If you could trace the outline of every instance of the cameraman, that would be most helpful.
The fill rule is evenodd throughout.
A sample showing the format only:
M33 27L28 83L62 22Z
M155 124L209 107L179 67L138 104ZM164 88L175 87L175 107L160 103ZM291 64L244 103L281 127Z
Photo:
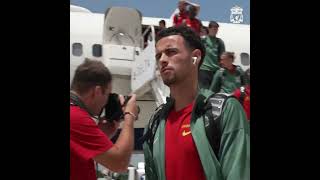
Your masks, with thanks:
M110 126L107 135L98 128L99 119L98 116L108 100L110 94L112 90L111 84L112 78L108 69L102 62L93 60L86 59L76 70L71 86L70 99L70 180L97 180L94 162L95 161L115 172L122 172L126 171L134 145L134 133L133 124L138 114L135 95L134 94L123 109L124 113L125 112L122 130L115 144L111 142L110 137L118 127L120 123L108 123L105 125ZM123 105L124 100L123 96L120 96L120 101Z

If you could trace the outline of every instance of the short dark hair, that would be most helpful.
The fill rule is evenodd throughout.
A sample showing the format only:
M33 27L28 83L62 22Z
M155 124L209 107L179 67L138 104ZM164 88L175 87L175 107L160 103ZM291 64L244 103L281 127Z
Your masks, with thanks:
M235 58L235 53L234 52L230 52L226 51L224 52L223 52L219 58L222 59L220 58L224 55L232 59L233 62Z
M166 24L165 20L161 20L160 19L159 24L162 23L165 25L166 25Z
M170 27L159 32L158 36L156 38L156 42L165 37L173 35L179 35L183 37L185 46L191 49L191 50L198 49L201 51L201 59L199 65L199 69L205 57L206 50L203 44L202 44L200 36L197 34L190 28L182 25L183 26L176 26Z
M187 8L187 10L189 13L192 12L196 12L197 10L195 6L191 5L190 4Z
M214 27L219 27L219 24L215 21L210 21L208 26L209 28Z
M101 61L93 60L86 58L84 62L78 66L75 72L72 82L71 87L71 89L76 91L80 94L86 93L89 89L95 86L99 86L106 87L112 81L112 77L110 72L108 69Z

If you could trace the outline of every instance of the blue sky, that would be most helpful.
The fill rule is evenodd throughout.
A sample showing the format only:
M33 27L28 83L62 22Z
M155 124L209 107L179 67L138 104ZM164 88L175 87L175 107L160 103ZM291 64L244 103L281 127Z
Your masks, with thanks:
M141 12L143 16L152 17L160 17L169 18L177 6L178 0L70 0L70 4L81 6L86 8L93 12L100 13L104 13L107 8L113 6L120 6L136 8ZM237 5L243 8L243 24L250 24L250 0L190 0L188 1L196 3L201 5L200 13L198 17L202 20L206 21L213 20L220 22L230 23L230 10L233 6Z

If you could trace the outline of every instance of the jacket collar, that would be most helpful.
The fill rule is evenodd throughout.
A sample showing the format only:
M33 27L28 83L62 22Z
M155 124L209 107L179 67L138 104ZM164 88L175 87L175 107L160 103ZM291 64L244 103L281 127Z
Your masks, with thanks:
M193 112L197 114L201 114L203 112L201 112L205 106L209 98L212 94L215 94L211 91L206 89L200 89L199 87L195 102L195 106L193 108ZM163 108L163 110L160 116L165 119L166 119L170 111L173 107L174 106L174 102L175 100L171 97L167 97L166 99L166 103Z

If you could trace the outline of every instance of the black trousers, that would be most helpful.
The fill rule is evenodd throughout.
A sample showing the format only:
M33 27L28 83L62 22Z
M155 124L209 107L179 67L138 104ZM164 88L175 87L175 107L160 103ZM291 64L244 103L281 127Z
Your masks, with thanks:
M209 89L214 75L216 71L215 71L199 70L199 78L198 76L199 86L200 88Z

